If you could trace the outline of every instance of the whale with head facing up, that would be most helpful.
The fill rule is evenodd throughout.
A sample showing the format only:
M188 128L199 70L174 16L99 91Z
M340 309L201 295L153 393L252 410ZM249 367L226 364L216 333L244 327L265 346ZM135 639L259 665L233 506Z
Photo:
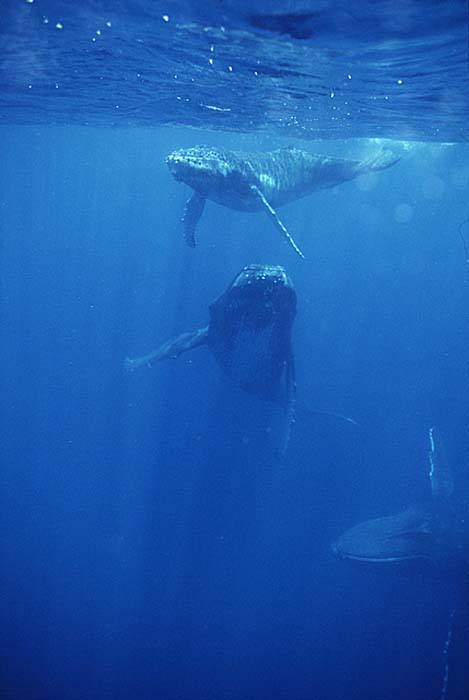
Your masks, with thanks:
M281 453L286 449L293 421L296 386L294 376L294 361L291 334L297 306L296 292L290 279L283 267L268 265L250 265L243 268L228 287L209 307L209 322L207 326L180 335L166 342L155 350L141 357L126 360L126 368L130 371L142 366L149 366L154 362L176 357L199 346L206 345L225 374L242 389L260 398L277 403L281 410Z
M264 399L283 401L288 404L293 400L294 388L293 356L291 334L297 306L296 292L290 279L283 267L268 265L250 265L243 268L226 290L209 307L209 325L191 332L184 333L168 341L152 352L139 358L125 360L128 371L169 358L176 358L181 354L201 345L207 345L222 370L241 388Z

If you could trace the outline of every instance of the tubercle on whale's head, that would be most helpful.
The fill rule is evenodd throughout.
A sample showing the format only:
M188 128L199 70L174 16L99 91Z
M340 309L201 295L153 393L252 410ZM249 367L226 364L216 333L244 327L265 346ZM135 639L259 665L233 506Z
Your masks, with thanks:
M231 287L237 287L248 286L254 284L258 284L264 287L278 286L293 289L293 284L284 267L279 265L257 264L252 264L244 267L240 273L235 278Z
M225 293L225 297L229 302L229 306L238 309L237 313L243 313L244 322L259 328L275 323L277 319L282 319L282 322L292 322L296 314L297 302L295 289L291 280L282 266L264 265L253 265L245 266L235 278L233 282Z
M197 146L187 149L177 149L167 156L166 162L171 173L175 179L188 185L202 194L207 193L219 187L224 180L230 173L231 169L222 150L213 147L203 146Z

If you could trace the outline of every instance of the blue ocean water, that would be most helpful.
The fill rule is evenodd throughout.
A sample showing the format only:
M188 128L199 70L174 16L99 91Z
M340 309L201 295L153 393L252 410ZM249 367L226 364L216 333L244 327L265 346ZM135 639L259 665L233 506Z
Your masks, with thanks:
M402 139L467 142L468 77L467 52L468 45L467 4L461 0L379 0L368 2L317 0L204 0L83 0L79 4L62 0L3 0L0 29L2 37L0 116L6 122L104 126L136 126L185 125L229 131L261 131L306 139L380 136Z
M453 579L366 573L332 557L331 543L351 525L429 499L428 428L440 427L461 502L469 498L467 423L469 270L467 261L469 173L466 10L458 3L385 3L274 3L105 2L5 2L0 60L1 398L1 462L0 697L10 700L141 699L176 700L392 700L468 699L468 613ZM296 287L299 307L293 334L299 407L286 455L272 454L272 408L234 386L204 348L128 375L123 358L145 354L174 335L206 325L209 305L248 263L284 264ZM172 179L164 160L171 151L201 143L237 150L266 150L289 145L342 157L368 158L384 144L402 158L396 166L286 205L281 215L307 256L302 262L282 240L265 215L234 212L209 202L198 228L199 246L190 250L183 241L179 217L190 190ZM445 656L450 614L456 606L452 642ZM359 425L300 409L351 416Z

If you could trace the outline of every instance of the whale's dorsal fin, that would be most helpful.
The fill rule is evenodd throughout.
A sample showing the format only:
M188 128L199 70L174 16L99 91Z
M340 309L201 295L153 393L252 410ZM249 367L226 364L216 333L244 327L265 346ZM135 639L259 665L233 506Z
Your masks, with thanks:
M275 210L270 204L258 186L253 184L250 187L252 193L259 199L267 213L283 236L299 256L304 259L305 257L301 250L297 245L285 226L278 216L277 212Z
M207 343L208 333L208 326L195 331L182 334L168 341L157 349L141 357L135 358L126 358L125 362L125 366L128 371L132 371L137 368L143 366L149 366L154 362L178 357L179 355L196 347Z
M206 200L202 195L197 192L194 192L185 205L182 220L184 228L184 237L187 244L191 247L195 247L196 245L195 232L197 224L203 212Z
M447 461L444 454L441 437L437 428L431 427L429 431L430 450L429 451L429 461L430 465L429 476L431 486L432 498L435 504L447 506L451 504L454 488L454 484L452 472L448 465Z

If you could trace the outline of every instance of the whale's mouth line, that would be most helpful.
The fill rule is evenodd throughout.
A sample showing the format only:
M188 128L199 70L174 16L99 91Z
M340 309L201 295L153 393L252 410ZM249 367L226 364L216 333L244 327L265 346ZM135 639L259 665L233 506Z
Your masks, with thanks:
M167 161L168 167L173 178L178 182L182 182L183 180L183 176L182 169L178 167L178 165L173 162L169 161Z
M334 544L332 548L334 554L339 560L346 561L357 562L381 565L387 565L416 561L425 561L434 564L434 560L431 555L423 553L404 554L384 555L378 555L354 554L350 552L342 551L338 545Z
M430 557L423 555L400 555L384 557L374 556L343 554L335 553L341 560L347 560L380 564L395 563L420 559L430 559Z
M178 175L180 171L180 167L185 161L180 157L176 157L171 154L166 157L165 161L172 175L178 180Z

